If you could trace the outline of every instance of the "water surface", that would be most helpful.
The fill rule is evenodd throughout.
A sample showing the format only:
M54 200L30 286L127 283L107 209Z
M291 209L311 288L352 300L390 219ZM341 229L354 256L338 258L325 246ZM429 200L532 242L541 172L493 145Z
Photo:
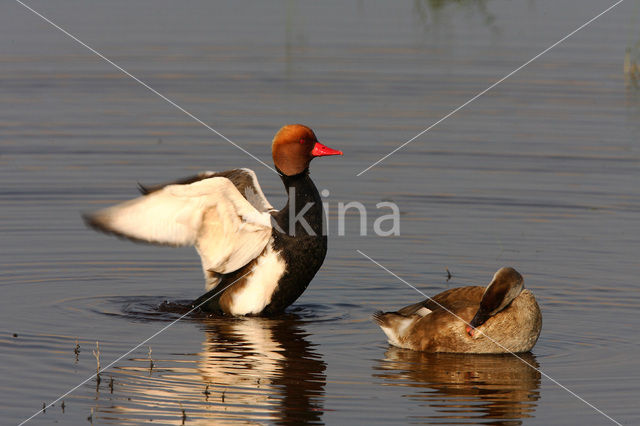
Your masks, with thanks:
M418 354L391 348L369 316L377 309L391 310L419 300L422 296L355 252L361 250L428 294L467 284L485 285L497 268L510 264L519 270L540 302L544 320L541 339L525 360L621 423L638 424L640 268L639 93L622 68L627 47L637 59L639 2L629 0L362 176L357 173L609 6L601 1L437 1L316 3L291 1L276 5L169 1L49 2L38 0L29 4L269 164L270 140L281 124L299 122L311 125L324 143L345 152L345 157L315 160L311 172L319 188L330 190L330 249L322 271L283 318L226 320L191 317L181 320L103 373L99 384L94 378L34 419L32 424L93 424L366 423L608 424L607 418L516 358ZM86 230L79 214L136 196L136 182L157 183L207 170L249 166L256 171L266 194L277 208L285 202L280 180L270 171L14 2L0 5L0 199L2 322L0 329L0 407L7 424L19 423L95 372L94 343L99 340L103 367L181 315L161 305L188 301L204 291L201 271L195 251L135 245ZM346 237L337 235L337 203L357 200L368 206L367 230L381 212L374 205L383 200L396 201L402 212L400 237L360 236L355 210L348 216Z

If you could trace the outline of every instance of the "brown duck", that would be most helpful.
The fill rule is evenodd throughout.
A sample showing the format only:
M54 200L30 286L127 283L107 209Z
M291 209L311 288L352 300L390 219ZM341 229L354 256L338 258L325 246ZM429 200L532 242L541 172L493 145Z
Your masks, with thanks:
M424 301L404 307L396 312L376 312L373 317L388 337L390 344L402 348L428 352L485 353L527 352L533 348L540 334L542 322L541 312L532 292L524 287L523 277L514 268L506 267L497 271L486 288L479 286L470 286L450 289Z

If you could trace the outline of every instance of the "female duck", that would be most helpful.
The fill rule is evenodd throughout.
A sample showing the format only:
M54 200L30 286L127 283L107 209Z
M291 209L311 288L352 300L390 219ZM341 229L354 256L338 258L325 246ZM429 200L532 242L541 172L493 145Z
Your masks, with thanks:
M539 307L531 291L524 289L524 279L514 268L506 267L497 271L487 287L472 286L450 289L424 301L406 307L396 312L376 312L373 317L388 337L390 344L402 348L430 352L485 353L527 352L533 348L540 334L542 319Z
M288 194L288 202L282 210L276 211L264 196L254 172L249 169L237 169L221 172L207 172L169 184L140 189L144 196L84 216L85 222L95 229L139 242L177 246L195 245L201 259L208 292L191 305L212 313L236 315L270 315L280 313L300 296L321 266L327 250L327 239L323 232L323 213L321 197L309 176L309 163L314 157L343 154L319 143L313 131L304 125L286 125L275 134L272 146L272 156Z

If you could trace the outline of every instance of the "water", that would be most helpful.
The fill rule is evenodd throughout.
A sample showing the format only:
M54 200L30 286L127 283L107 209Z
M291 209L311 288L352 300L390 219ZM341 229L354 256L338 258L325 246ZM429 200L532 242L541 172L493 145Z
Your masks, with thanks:
M640 293L639 95L633 81L622 73L625 51L640 39L637 1L626 2L360 177L356 174L607 7L608 2L531 1L344 3L285 2L278 5L159 1L61 2L31 1L30 5L269 164L271 137L283 123L300 122L310 125L327 145L345 151L345 157L315 160L311 169L318 188L330 190L330 248L325 264L302 298L282 318L222 320L188 317L172 326L85 384L32 420L31 424L124 424L325 423L606 424L611 421L548 378L556 380L617 421L628 425L640 423L638 344ZM92 352L99 340L101 366L106 366L180 316L178 311L158 307L194 299L204 291L199 262L192 249L169 249L131 244L86 230L79 214L135 196L135 182L156 183L211 169L250 167L258 173L264 191L276 207L285 201L280 181L272 172L83 48L14 1L0 5L0 175L2 326L0 330L0 409L7 424L17 424L92 375L97 364ZM419 354L390 348L369 315L377 309L392 310L421 299L419 294L356 252L360 250L428 294L471 283L484 284L501 265L516 266L539 300L544 318L541 339L525 360L547 376L511 356L485 357ZM400 237L360 236L355 210L347 217L347 236L337 236L337 203L356 200L368 206L367 230L381 213L375 203L391 199L402 209Z

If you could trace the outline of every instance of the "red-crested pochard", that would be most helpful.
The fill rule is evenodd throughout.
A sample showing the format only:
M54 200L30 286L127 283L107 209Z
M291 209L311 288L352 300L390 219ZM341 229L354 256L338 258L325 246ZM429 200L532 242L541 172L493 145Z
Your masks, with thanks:
M343 154L319 143L313 131L305 126L297 124L283 126L275 135L272 145L273 160L288 193L288 202L282 210L276 211L266 199L253 171L249 169L235 169L222 172L205 172L173 183L140 189L143 196L84 216L85 222L95 229L139 242L176 246L195 246L201 258L208 292L191 304L207 312L234 315L271 315L280 313L301 295L323 263L327 248L327 238L323 231L323 211L321 198L309 175L309 162L316 157Z
M505 267L497 271L486 288L479 286L470 286L450 289L424 301L404 307L396 312L376 312L373 318L387 336L390 344L402 348L428 352L485 353L527 352L533 348L540 334L542 323L541 312L532 292L524 288L524 278L513 268Z

